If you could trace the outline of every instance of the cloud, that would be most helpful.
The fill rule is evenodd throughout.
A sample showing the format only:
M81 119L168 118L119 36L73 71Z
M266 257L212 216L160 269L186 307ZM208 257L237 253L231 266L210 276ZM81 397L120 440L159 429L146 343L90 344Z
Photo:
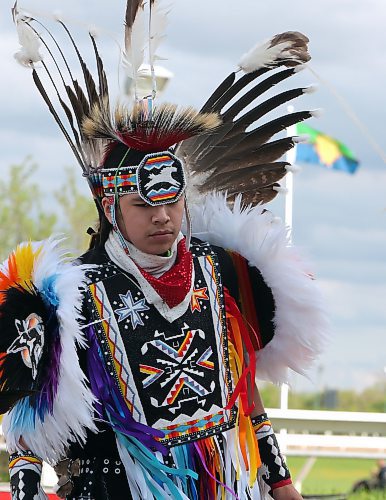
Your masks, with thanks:
M352 283L348 280L331 280L320 280L319 282L328 304L328 311L330 316L334 318L334 325L341 327L356 327L360 326L364 327L369 326L370 328L379 324L386 324L386 310L383 306L386 293L386 283ZM364 297L372 298L365 301L365 307L363 307Z

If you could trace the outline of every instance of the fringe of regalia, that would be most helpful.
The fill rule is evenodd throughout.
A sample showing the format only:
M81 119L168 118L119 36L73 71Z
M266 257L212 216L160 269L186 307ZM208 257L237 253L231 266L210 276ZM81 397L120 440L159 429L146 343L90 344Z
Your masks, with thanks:
M99 413L99 418L108 422L115 432L117 445L121 460L125 467L131 494L134 499L152 499L161 500L165 498L199 500L244 498L247 493L253 499L260 499L260 489L257 475L261 463L255 433L249 416L253 408L251 396L255 374L255 355L251 335L246 326L233 298L226 292L226 313L230 351L230 363L235 390L227 405L229 408L236 405L238 411L235 428L229 430L217 435L168 448L162 444L163 432L135 421L103 359L94 326L90 325L87 330L88 344L88 359L91 388L97 399L96 409Z

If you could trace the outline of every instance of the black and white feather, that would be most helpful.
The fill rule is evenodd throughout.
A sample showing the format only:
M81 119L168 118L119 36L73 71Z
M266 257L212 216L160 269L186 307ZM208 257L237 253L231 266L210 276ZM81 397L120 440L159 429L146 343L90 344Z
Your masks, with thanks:
M243 203L252 205L269 202L276 196L279 186L278 182L286 175L288 163L279 159L294 146L295 139L291 137L277 138L273 137L287 128L312 116L313 112L305 111L282 114L275 118L267 120L266 115L305 93L309 92L309 88L296 88L278 93L272 97L262 100L263 95L277 85L297 73L310 58L307 49L308 38L298 32L288 32L276 36L261 46L255 47L240 59L239 66L245 73L239 76L237 72L231 73L217 88L202 107L201 112L218 112L223 123L212 135L187 140L178 146L175 153L185 161L190 176L190 187L196 199L198 194L203 195L211 191L227 192L228 200L232 202L238 193L242 194ZM259 98L259 104L254 103Z
M104 69L102 59L99 54L94 34L89 34L95 57L96 77L93 76L88 66L84 60L74 39L69 29L60 18L54 18L57 26L64 31L68 39L69 43L66 49L62 48L51 30L36 19L20 10L17 1L12 9L12 13L19 37L20 49L14 56L22 64L32 69L32 78L36 87L70 146L76 158L84 173L88 173L99 166L106 143L102 141L91 141L84 135L81 124L95 104L109 99L107 78ZM82 77L81 81L74 76L76 69L71 70L68 61L74 53L76 57Z

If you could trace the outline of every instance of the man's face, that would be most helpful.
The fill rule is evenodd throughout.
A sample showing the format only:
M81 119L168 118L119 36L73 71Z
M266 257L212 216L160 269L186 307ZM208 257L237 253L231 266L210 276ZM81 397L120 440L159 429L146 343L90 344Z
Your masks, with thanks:
M152 206L143 201L139 195L135 194L128 194L119 198L119 207L116 207L116 218L118 226L125 239L130 242L140 250L149 254L159 255L163 254L169 250L179 234L181 227L184 208L184 202L183 198L174 203L156 206ZM103 198L102 203L107 218L111 222L110 208L108 198Z

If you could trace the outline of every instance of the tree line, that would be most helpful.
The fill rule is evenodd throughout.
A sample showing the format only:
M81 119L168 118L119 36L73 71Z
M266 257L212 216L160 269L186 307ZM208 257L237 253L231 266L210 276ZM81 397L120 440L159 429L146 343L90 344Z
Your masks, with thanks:
M38 166L28 157L24 162L10 166L8 175L3 175L0 187L0 255L1 262L21 241L45 239L54 233L63 234L67 239L66 247L72 250L76 255L87 249L90 237L86 232L89 226L95 226L97 215L96 209L91 196L83 195L77 186L75 168L66 168L63 185L58 185L52 193L48 193L34 178L39 179Z
M320 391L311 392L289 391L288 406L291 409L324 410L349 411L366 412L377 412L382 413L386 411L386 381L379 380L372 385L360 391L350 390L345 390L327 389ZM276 408L280 408L280 387L269 384L264 384L259 389L266 407Z

